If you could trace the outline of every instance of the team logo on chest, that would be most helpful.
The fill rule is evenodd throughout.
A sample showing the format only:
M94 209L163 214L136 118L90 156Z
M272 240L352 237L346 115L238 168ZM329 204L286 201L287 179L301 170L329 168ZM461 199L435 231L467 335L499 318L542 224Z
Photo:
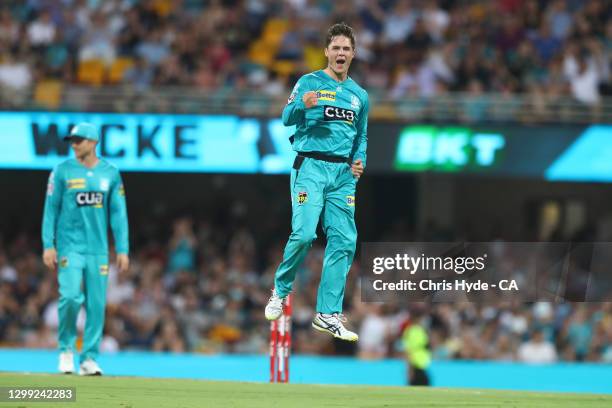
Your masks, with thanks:
M96 208L102 208L104 200L104 192L80 192L75 195L77 205L80 207L86 206L90 206Z
M308 196L307 192L303 191L301 192L299 192L297 196L297 201L299 205L301 205L307 202L308 198Z
M109 179L105 178L101 178L103 179L100 179L100 189L105 192L109 190L110 184L110 183Z

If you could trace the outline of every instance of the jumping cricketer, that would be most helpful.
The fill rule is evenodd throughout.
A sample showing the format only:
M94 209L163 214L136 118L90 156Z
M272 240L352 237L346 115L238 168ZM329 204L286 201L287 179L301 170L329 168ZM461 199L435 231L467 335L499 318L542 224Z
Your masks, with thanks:
M301 77L295 86L282 113L283 123L287 126L296 125L296 132L292 139L292 145L297 154L290 177L290 185L292 201L292 231L284 251L284 257L275 274L275 287L265 310L267 320L276 320L281 316L284 299L291 291L296 272L316 237L316 229L320 218L327 238L322 274L317 296L316 315L312 323L314 328L344 340L357 341L359 336L344 327L342 309L346 279L355 254L357 234L354 218L356 184L366 165L367 130L369 104L367 92L348 76L348 70L355 55L355 39L352 28L343 23L333 25L328 31L324 52L329 64L325 69L313 72Z

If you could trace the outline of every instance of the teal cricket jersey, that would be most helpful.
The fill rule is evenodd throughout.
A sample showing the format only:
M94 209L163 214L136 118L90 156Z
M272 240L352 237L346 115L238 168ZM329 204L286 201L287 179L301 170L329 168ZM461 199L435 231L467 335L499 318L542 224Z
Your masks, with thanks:
M128 254L129 249L128 238L128 223L124 188L118 168L101 158L94 168L87 168L76 159L69 159L56 166L49 178L43 219L42 236L44 249L55 248L62 253L76 253L94 255L108 255L108 231L109 221L115 239L116 253L121 254Z
M365 168L366 161L367 133L369 102L367 92L349 77L341 82L336 81L323 71L319 70L302 76L296 84L282 113L282 119L285 126L296 125L296 132L294 136L293 149L298 152L317 152L329 155L346 157L354 160L361 159ZM312 108L306 109L302 100L303 95L311 91L317 92L318 104Z

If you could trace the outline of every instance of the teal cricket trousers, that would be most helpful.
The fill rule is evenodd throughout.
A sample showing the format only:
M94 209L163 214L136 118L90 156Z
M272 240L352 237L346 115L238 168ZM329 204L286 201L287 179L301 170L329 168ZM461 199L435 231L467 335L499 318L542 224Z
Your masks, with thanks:
M320 284L318 290L316 312L329 314L341 313L347 276L355 254L357 234L354 218L356 180L352 174L348 163L329 162L312 158L298 156L291 172L290 183L292 207L292 231L284 251L284 257L275 274L275 288L279 296L283 297L290 293L297 271L316 236L316 229L320 218L327 241Z
M58 311L59 315L58 342L61 351L70 351L75 350L75 342L77 335L77 317L82 304L85 303L86 320L83 338L83 344L80 356L80 363L90 358L96 361L103 333L105 317L106 293L108 274L108 257L104 255L86 255L74 253L59 254L58 269L59 295L60 294Z

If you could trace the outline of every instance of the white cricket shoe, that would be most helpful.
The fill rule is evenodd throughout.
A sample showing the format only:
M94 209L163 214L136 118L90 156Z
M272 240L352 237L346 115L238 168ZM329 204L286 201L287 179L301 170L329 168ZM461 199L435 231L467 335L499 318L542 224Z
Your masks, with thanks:
M358 339L358 335L344 327L343 323L347 321L344 315L336 313L330 314L317 313L312 323L312 327L319 331L328 333L337 338L347 341L356 342Z
M267 320L272 321L279 319L283 311L283 307L285 299L278 296L276 290L273 290L270 298L265 308L265 316Z
M59 358L59 362L58 369L61 373L68 374L72 374L74 371L74 357L72 351L65 351L60 353Z
M88 359L83 362L80 365L79 375L86 376L98 376L102 375L102 371L98 364L93 360L92 359Z

